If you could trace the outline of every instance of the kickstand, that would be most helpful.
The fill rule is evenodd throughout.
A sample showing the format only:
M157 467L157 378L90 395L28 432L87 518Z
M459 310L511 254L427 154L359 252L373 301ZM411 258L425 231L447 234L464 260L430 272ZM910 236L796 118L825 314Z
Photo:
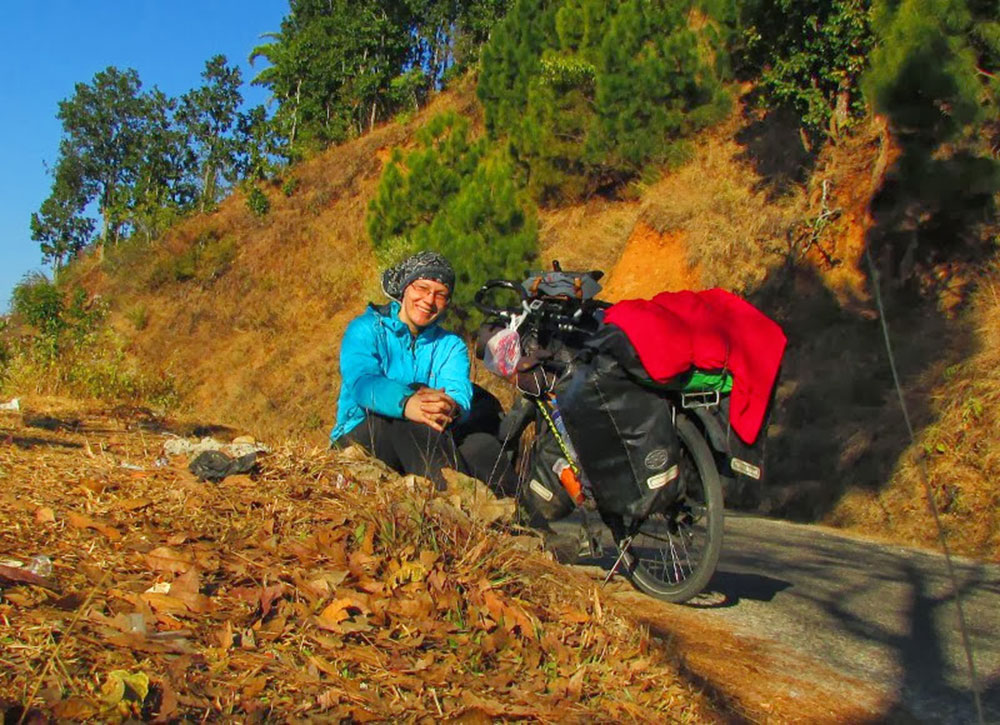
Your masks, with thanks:
M613 566L604 580L602 587L607 585L607 584L617 571L626 554L632 543L633 537L630 535L623 540L619 545L620 553Z

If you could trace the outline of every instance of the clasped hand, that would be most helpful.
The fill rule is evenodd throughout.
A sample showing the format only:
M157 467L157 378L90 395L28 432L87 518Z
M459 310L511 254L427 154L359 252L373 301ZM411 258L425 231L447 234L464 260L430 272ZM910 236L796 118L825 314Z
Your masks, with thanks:
M443 391L423 386L407 399L404 409L404 417L412 421L424 424L439 432L443 432L445 428L457 415L459 408L453 399Z

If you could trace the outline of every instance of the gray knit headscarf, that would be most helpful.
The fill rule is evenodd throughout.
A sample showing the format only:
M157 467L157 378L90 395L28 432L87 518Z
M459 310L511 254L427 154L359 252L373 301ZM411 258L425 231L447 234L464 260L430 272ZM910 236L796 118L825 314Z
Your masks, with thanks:
M455 273L453 267L445 257L435 252L429 251L423 251L411 256L385 271L382 276L382 289L387 296L396 301L401 301L405 288L413 282L419 279L427 279L437 281L448 287L449 293L453 291L455 280Z

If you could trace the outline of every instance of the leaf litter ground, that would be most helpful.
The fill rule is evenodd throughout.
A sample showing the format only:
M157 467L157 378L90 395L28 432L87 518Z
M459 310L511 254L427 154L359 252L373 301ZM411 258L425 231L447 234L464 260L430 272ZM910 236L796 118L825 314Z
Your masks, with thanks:
M712 722L734 718L730 705L705 695L683 675L667 641L628 615L636 602L618 603L586 576L553 562L533 537L506 524L507 504L493 500L470 479L455 477L449 491L434 495L422 479L396 476L352 449L340 454L289 445L264 456L251 476L232 476L215 485L190 475L186 458L162 459L164 432L152 421L77 406L36 416L4 413L0 420L0 588L0 699L7 721L85 720L366 721ZM51 557L53 572L38 579L20 565L39 553Z

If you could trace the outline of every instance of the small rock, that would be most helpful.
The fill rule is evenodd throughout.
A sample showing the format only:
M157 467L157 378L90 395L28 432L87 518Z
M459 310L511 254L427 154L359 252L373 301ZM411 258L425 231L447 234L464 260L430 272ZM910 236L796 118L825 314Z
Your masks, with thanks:
M355 444L352 444L343 449L338 452L338 456L342 459L348 461L361 461L370 457L363 447Z

